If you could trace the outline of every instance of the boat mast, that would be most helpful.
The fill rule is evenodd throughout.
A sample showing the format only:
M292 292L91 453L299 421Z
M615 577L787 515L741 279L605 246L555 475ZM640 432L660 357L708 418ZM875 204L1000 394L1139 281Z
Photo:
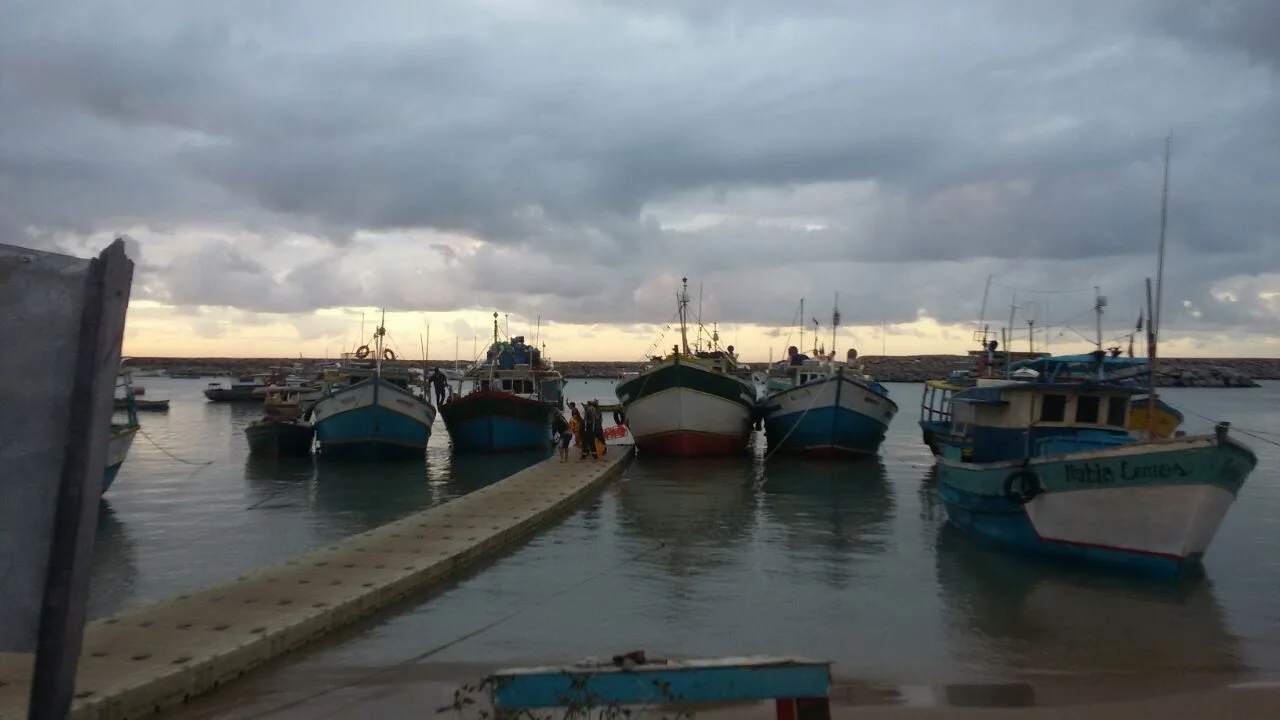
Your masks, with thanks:
M681 332L682 350L685 355L690 354L687 339L687 307L689 303L689 299L687 289L687 278L682 278L682 288L678 295L678 304Z
M1104 376L1104 356L1102 329L1102 318L1104 309L1107 305L1107 298L1100 293L1100 288L1095 285L1095 304L1096 328L1096 338L1095 342L1098 355L1097 371L1097 379L1101 380Z
M381 312L381 318L378 326L375 332L375 344L376 352L375 367L376 373L380 378L381 374L383 355L383 337L385 333L385 307Z
M701 317L703 302L703 282L700 281L699 288L699 301L696 319L698 327L697 330L695 348L696 351L701 351L701 343L703 332L703 327Z
M832 318L832 344L831 353L833 360L836 352L837 329L840 323L840 313L838 307L838 292L837 292L834 299Z
M803 320L804 314L804 298L800 298L799 318L798 318L800 323L799 336L799 343L798 347L802 353L803 352L804 344L804 333L805 321Z
M1155 288L1155 303L1148 314L1150 322L1154 327L1154 333L1157 337L1162 313L1162 293L1166 237L1169 183L1169 171L1171 148L1171 136L1167 136L1165 143L1165 158L1163 178L1160 225Z
M499 326L498 321L499 313L495 311L493 315L493 343L495 347L499 340ZM489 378L491 382L494 377L497 359L498 359L497 354L495 354L490 358L489 369Z
M1166 241L1170 158L1171 152L1171 136L1167 136L1165 144L1165 158L1163 178L1160 231L1159 238L1157 264L1157 274L1154 306L1151 302L1150 280L1147 281L1148 305L1147 319L1149 352L1148 402L1147 413L1149 435L1154 437L1156 430L1156 421L1155 410L1158 397L1155 387L1157 369L1159 320L1160 322L1165 247Z
M986 283L983 296L977 330L975 332L975 336L979 336L981 348L984 352L987 351L987 343L989 332L985 325L985 311L987 306L992 279L992 275L989 273Z

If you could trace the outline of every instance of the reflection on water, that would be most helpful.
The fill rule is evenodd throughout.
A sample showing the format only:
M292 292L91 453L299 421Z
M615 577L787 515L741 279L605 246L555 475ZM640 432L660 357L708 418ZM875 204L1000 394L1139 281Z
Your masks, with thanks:
M1024 673L1145 673L1170 671L1238 674L1244 670L1238 640L1227 629L1211 583L1202 581L1171 585L1094 575L1033 561L973 541L949 525L939 534L936 559L939 585L951 620L949 630L960 635L953 644L971 654L976 647L990 660L998 660L1006 675Z
M699 574L732 562L741 554L742 542L754 524L754 491L756 474L750 463L728 458L689 459L645 456L636 460L627 472L629 479L619 490L621 511L618 522L622 533L662 547L655 554L675 587L686 591L694 586L692 580Z
M775 531L762 538L768 541L778 541L786 550L789 559L797 563L808 561L819 564L824 582L832 588L843 588L852 576L853 564L874 559L888 548L895 503L882 459L875 457L851 464L812 461L778 457L771 459L764 471L761 486L761 509Z

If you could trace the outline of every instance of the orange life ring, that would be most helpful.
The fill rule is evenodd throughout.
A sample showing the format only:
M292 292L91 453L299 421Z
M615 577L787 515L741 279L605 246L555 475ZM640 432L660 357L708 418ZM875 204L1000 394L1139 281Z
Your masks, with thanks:
M359 359L363 359L368 357L371 351L368 345L362 345L356 350L355 356Z

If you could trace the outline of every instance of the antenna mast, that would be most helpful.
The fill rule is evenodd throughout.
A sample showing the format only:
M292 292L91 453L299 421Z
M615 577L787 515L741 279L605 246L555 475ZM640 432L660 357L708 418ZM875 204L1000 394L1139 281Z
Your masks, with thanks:
M684 354L689 355L689 348L687 340L687 307L689 303L689 299L687 289L687 277L682 278L682 287L678 295L678 302L679 316L681 327L681 334L682 350Z

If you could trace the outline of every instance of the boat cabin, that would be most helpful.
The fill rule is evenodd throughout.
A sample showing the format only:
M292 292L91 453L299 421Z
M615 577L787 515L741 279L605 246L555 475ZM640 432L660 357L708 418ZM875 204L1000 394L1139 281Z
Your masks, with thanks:
M407 392L414 393L414 388L419 386L420 382L415 383L413 375L407 370L393 370L383 366L380 372L375 362L352 362L346 368L343 374L330 379L330 389L334 390L353 385L377 376L381 377L382 381L395 386Z
M950 400L949 427L937 437L943 456L979 463L997 462L1107 448L1135 442L1127 427L1133 390L1119 386L1077 382L1065 383L1033 383L1006 381L953 391ZM941 387L934 390L946 392L949 388Z

